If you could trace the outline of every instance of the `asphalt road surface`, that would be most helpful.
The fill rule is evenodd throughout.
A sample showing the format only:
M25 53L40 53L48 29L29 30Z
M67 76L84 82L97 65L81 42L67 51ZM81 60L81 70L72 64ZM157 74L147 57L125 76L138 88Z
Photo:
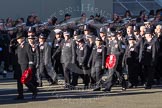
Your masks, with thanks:
M16 89L16 84L15 80L4 79L0 79L0 108L162 108L162 86L155 86L150 90L146 90L142 87L135 88L124 91L121 90L121 87L113 87L111 93L106 93L101 91L97 92L92 91L92 89L89 89L85 90L81 88L84 87L80 84L77 90L65 90L61 81L60 80L59 85L49 86L48 85L47 81L44 81L44 86L39 88L37 99L33 100L31 98L31 94L24 86L24 93L25 99L23 100L14 100L15 97L17 92Z

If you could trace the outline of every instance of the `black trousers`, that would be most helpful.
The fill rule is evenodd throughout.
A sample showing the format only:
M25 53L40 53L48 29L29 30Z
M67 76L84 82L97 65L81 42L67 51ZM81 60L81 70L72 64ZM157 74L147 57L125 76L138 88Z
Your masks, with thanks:
M109 71L108 74L108 76L104 84L105 85L105 89L107 89L111 90L111 87L116 83L117 79L119 79L119 83L120 81L122 87L125 88L127 87L126 81L125 80L123 74L119 73L121 72L116 71L116 69L115 68L107 70Z
M80 67L83 71L83 77L84 75L83 81L85 86L88 86L90 81L90 75L87 70L88 68L86 66L82 66Z
M36 81L35 83L36 79L34 69L33 71L32 78L29 82L25 84L32 93L36 92L37 88L36 87ZM17 86L18 94L22 96L23 94L23 84L21 82L21 78L20 76L17 80ZM28 65L23 64L25 65L22 64L20 65L22 73L28 68Z
M23 84L21 82L21 78L17 78L17 89L18 95L23 96Z
M133 86L137 86L138 82L138 64L132 63L130 64L128 64L128 80Z
M115 65L114 68L106 70L109 71L107 73L108 75L106 80L104 84L106 90L107 89L111 90L111 87L116 83L117 79L119 79L119 83L120 81L122 87L124 88L128 87L127 86L126 82L124 78L122 65L121 58L119 60L119 56L117 54L116 58L117 60Z
M144 71L145 81L146 87L151 87L153 82L154 75L155 69L154 71L154 66L150 65L144 65Z
M157 62L155 66L156 66L155 75L154 73L155 79L160 80L161 77L162 79L162 65L161 67L162 60L162 56L160 56L157 58Z
M140 79L140 83L143 85L145 82L145 78L143 69L144 67L142 63L139 63L138 66L137 71L138 69L138 75Z
M71 73L69 67L70 63L62 63L62 65L64 72L64 76L65 84L68 84L68 86L71 82Z
M92 67L91 74L92 79L93 77L93 81L94 79L96 83L96 87L100 87L101 86L102 76L104 72L105 71L101 68L103 67Z
M53 61L53 65L54 69L57 74L60 74L64 76L63 71L62 63L60 62L60 58L58 61L58 58Z
M82 73L80 73L80 74L76 72L73 72L72 75L72 81L71 85L76 86L78 84L78 80L79 76L83 79L84 86L88 86L90 81L90 74L89 76L87 69L89 69L85 66L80 66L76 65L84 72Z
M57 75L52 66L53 65L48 64L50 65L46 64L48 65L44 65L43 63L41 63L38 68L37 71L37 76L36 74L37 78L37 83L41 84L42 83L42 79L43 75L44 74L48 81L51 83L55 82L57 79Z
M111 88L115 82L116 81L115 74L115 69L109 69L109 70L108 74L107 72L108 76L106 80L104 86L105 84L105 89L107 89L111 90Z

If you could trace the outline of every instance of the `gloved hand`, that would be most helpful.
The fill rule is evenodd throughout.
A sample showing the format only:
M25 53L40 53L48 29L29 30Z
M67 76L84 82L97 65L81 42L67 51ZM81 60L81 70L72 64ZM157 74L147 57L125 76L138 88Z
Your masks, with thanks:
M90 64L88 64L87 67L90 68Z
M36 68L39 68L39 65L37 63Z
M79 66L82 66L84 64L80 63L79 62Z
M52 55L52 60L54 60L54 55Z
M10 42L10 46L12 46L16 44L17 43L16 39L12 39Z
M103 69L106 67L102 66L102 70Z

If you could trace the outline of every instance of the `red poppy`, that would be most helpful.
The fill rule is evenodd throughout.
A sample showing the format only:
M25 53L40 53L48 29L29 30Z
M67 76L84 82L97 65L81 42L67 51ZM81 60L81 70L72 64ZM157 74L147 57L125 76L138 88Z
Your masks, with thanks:
M106 66L105 67L109 69L115 68L114 67L116 63L116 56L113 54L109 55L106 59Z
M32 70L33 69L30 68L26 69L23 73L21 77L21 83L24 84L28 83L32 78Z

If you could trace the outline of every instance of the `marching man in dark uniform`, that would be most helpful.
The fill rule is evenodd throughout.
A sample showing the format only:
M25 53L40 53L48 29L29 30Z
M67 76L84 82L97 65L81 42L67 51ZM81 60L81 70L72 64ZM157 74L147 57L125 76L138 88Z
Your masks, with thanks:
M158 42L158 46L157 49L158 47L157 51L158 49L157 61L156 70L155 77L157 80L157 84L160 84L160 79L162 76L162 65L161 67L162 59L162 25L157 25L155 31L155 37L154 37L157 44Z
M87 43L89 47L89 52L90 52L89 54L90 56L95 45L95 38L97 38L93 35L87 35ZM90 75L90 83L92 87L96 82L93 77L94 76ZM89 64L88 68L91 69L92 69L92 63L89 63Z
M151 89L153 81L155 69L156 57L157 50L156 49L156 45L155 41L152 36L154 35L152 35L152 31L151 29L147 29L145 33L145 40L143 48L143 53L142 62L144 66L144 70L145 82L145 89Z
M124 80L127 80L125 76L124 78L124 74L127 75L127 73L124 73L123 70L122 63L124 54L127 46L123 37L121 36L123 36L123 32L121 31L117 31L117 34L116 34L119 47L119 51L120 53L118 59L118 64L116 68L117 72L116 71L117 75L118 79L119 79L119 83L121 83L124 91L125 87L126 89L126 81Z
M91 62L92 64L91 76L96 83L96 87L95 87L94 91L98 91L102 88L100 87L101 85L101 79L104 72L105 64L106 49L105 46L102 45L102 40L100 38L96 38L96 46L94 46L88 63L89 67Z
M15 49L16 56L17 54L18 63L17 68L18 68L20 69L16 69L17 81L18 95L16 99L22 99L24 98L23 93L23 84L21 82L21 76L24 71L30 67L31 69L33 65L33 63L32 58L30 53L28 52L29 48L28 46L30 45L25 42L25 38L23 33L17 33L17 37L16 37L18 44L19 45L14 46L13 47L11 43L10 47L13 52ZM28 82L25 84L32 93L33 93L32 98L35 99L37 94L37 90L36 87L33 82L34 78L33 76L32 79Z
M33 62L32 68L33 74L33 79L34 77L33 83L38 86L40 85L35 81L37 80L36 75L37 74L36 71L37 58L37 54L36 51L38 48L38 44L36 42L36 36L34 34L30 34L30 36L28 33L28 43L29 43L28 47L28 51L31 55L31 58Z
M139 70L135 70L138 72L138 76L140 77L140 84L142 84L143 86L144 82L144 75L142 70L142 66L143 67L141 63L142 55L141 57L143 44L144 39L145 38L141 36L140 33L140 28L138 26L134 26L133 28L133 32L136 39L136 49L139 54L137 55L139 56L138 59L139 63L138 61L138 67L135 68Z
M128 81L129 81L131 85L129 85L129 88L136 87L138 83L138 65L139 63L138 58L139 54L136 44L136 40L135 42L136 38L134 36L130 36L132 37L129 37L128 41L128 45L125 52L123 60L124 60L126 65L127 65L128 69L127 68L128 72Z
M51 86L52 85L57 83L57 76L52 65L51 56L51 46L46 42L47 36L43 35L45 34L40 34L39 37L39 47L37 51L37 66L36 64L37 70L37 82L40 84L42 84L42 74L44 74L49 82Z
M55 34L55 38L52 44L52 57L54 68L57 74L62 74L63 76L63 70L61 62L60 63L61 57L61 44L62 40L63 40L61 36L62 36L61 33L62 31L59 29L55 29L54 31L56 35Z
M108 61L108 63L106 63L106 64L106 68L108 68L108 77L105 82L105 89L103 91L109 92L111 91L111 87L113 86L117 79L117 77L116 79L117 76L120 81L122 85L122 90L125 90L126 88L126 86L125 81L123 77L118 70L117 67L120 59L119 58L119 57L122 52L121 47L120 45L122 44L119 44L115 33L111 33L111 39L108 50L109 50L107 54L109 58ZM110 65L112 66L108 66L107 64L112 64ZM106 60L107 61L107 57Z
M65 84L65 88L69 88L71 81L71 77L70 66L72 62L72 55L73 41L70 37L70 33L68 32L64 32L64 39L61 44L62 44L61 48L62 46L61 53L61 62L63 67L64 73Z
M76 40L78 45L76 51L76 61L75 59L76 65L84 72L82 73L75 73L74 71L72 78L72 86L76 86L77 84L78 78L79 76L83 79L84 85L85 90L88 86L90 81L90 79L89 74L87 70L87 66L89 54L89 49L88 45L84 42L84 37L81 35L80 34L77 38L77 40Z

